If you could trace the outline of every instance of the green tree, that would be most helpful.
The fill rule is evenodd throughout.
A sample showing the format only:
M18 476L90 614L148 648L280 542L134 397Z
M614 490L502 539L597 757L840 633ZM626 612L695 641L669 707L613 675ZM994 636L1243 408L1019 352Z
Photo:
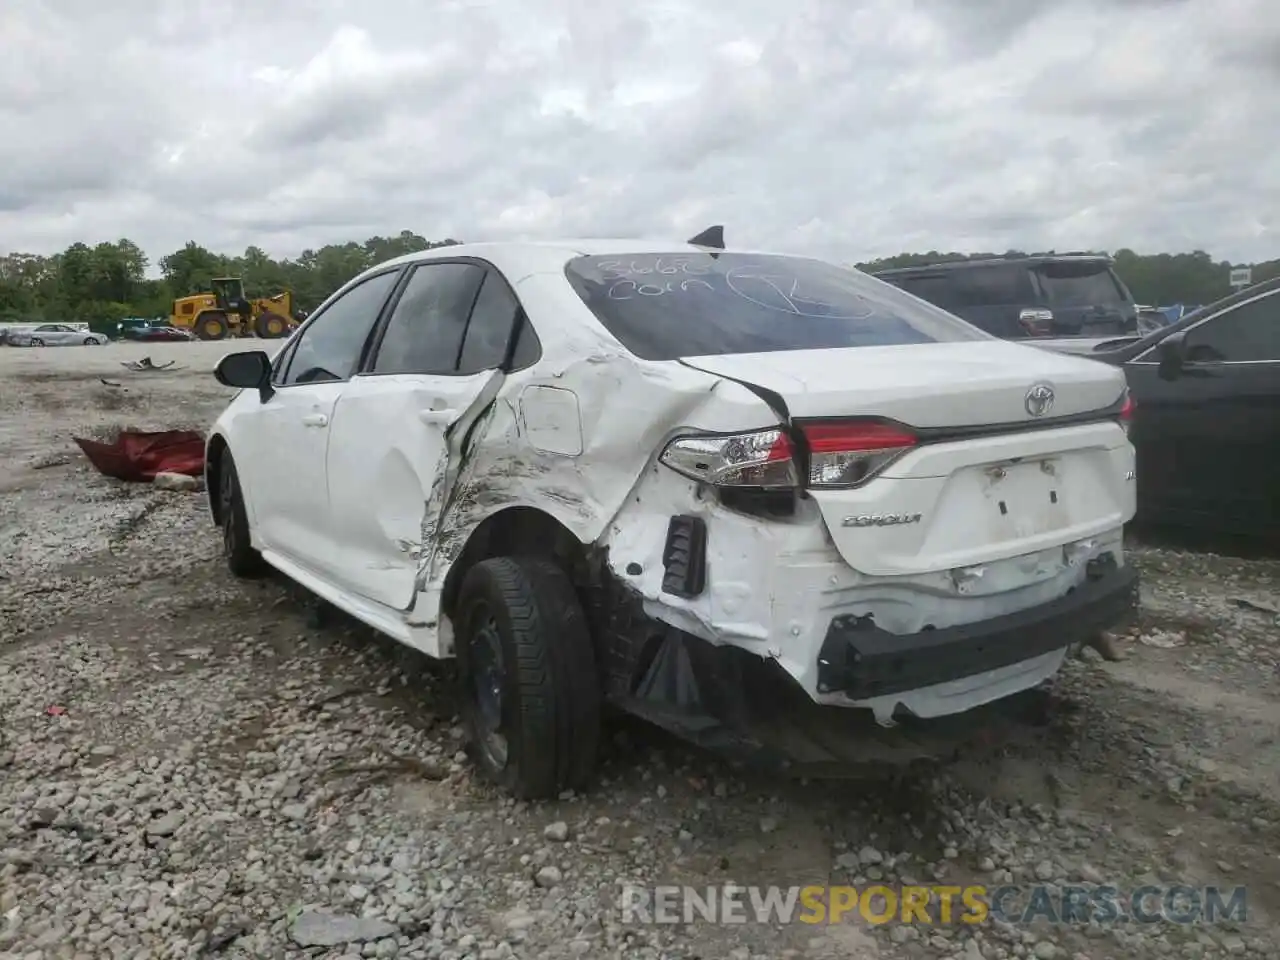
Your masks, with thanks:
M148 257L138 245L127 239L75 244L52 256L15 252L0 256L0 321L82 320L104 325L126 316L169 316L174 298L207 290L216 276L241 276L249 296L267 296L290 290L297 310L311 311L341 285L371 266L409 253L457 243L453 238L435 241L407 229L399 233L304 250L297 258L275 259L260 247L250 246L238 255L218 253L193 241L157 260L160 278L147 277ZM1207 304L1229 292L1228 277L1232 264L1217 260L1205 251L1145 254L1124 247L1113 254L1117 271L1141 304ZM994 253L934 252L901 253L861 265L870 270L999 255ZM1252 264L1255 283L1280 276L1280 259ZM1005 255L1022 256L1022 251L1008 251Z

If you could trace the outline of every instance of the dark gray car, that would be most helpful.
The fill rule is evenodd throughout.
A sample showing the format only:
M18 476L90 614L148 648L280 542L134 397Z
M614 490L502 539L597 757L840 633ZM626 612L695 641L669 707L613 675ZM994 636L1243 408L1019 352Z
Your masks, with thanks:
M1137 304L1114 270L1110 257L1095 255L1046 255L1042 256L957 261L879 271L875 276L965 319L989 333L1005 339L1126 336L1138 334Z

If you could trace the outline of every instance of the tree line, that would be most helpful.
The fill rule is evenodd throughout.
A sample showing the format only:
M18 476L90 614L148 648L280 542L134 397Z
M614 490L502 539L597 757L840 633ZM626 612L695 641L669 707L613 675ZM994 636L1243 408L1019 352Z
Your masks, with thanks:
M159 278L148 278L149 257L129 239L93 244L77 243L52 256L18 253L0 256L0 322L87 322L108 327L127 317L168 317L174 297L207 291L212 277L242 276L248 297L268 296L287 290L294 296L295 311L311 311L339 286L369 267L396 256L460 242L452 239L433 241L407 230L395 235L307 249L295 259L275 259L255 245L236 256L217 253L193 242L158 259ZM1216 261L1206 252L1143 254L1124 248L1113 254L1117 271L1141 304L1209 304L1230 292L1228 278L1232 263ZM981 257L1019 255L1018 250L1000 254L968 254L932 251L919 254L903 254L857 265L868 270ZM1280 276L1280 259L1252 265L1254 283Z

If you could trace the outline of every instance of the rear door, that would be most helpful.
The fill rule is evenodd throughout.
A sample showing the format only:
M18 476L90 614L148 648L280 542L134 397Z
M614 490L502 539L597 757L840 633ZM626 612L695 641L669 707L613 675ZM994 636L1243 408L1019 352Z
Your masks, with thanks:
M1133 430L1143 513L1154 519L1247 534L1280 527L1280 362L1280 291L1271 291L1207 318L1185 329L1187 362L1180 374L1168 380L1160 378L1157 346L1125 366L1138 409Z
M436 531L463 440L472 424L487 409L503 382L502 366L519 311L516 299L499 271L478 262L423 263L413 270L385 324L371 360L345 390L337 408L327 467L338 545L344 558L341 574L348 589L376 602L402 611L415 601L420 574L430 566L436 544Z

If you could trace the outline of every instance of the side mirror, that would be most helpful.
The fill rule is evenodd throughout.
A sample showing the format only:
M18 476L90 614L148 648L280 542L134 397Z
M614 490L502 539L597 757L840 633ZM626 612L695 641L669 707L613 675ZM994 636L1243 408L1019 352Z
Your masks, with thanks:
M1185 333L1180 331L1167 337L1159 344L1157 351L1159 359L1158 372L1161 379L1173 380L1182 375L1185 362Z
M260 350L252 350L227 354L219 361L214 371L215 378L225 386L242 389L257 389L264 403L274 392L270 385L271 369L271 362L267 353Z

